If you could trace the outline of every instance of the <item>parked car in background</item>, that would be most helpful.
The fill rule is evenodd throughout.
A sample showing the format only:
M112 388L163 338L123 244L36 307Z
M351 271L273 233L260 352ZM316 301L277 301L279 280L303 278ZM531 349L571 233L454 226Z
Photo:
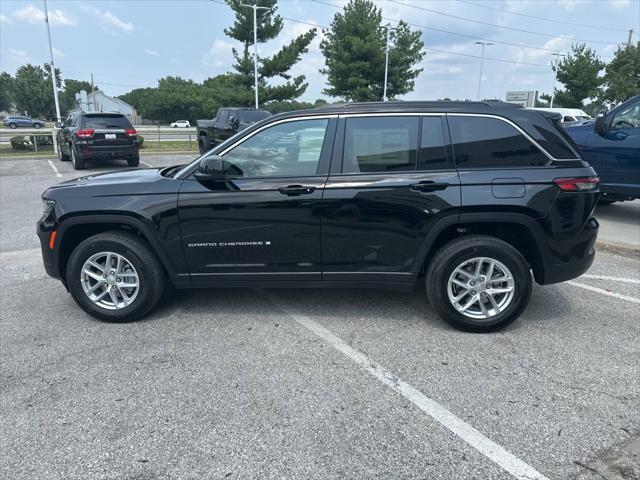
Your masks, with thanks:
M596 171L600 178L600 189L601 193L600 202L604 204L640 198L640 95L628 100L607 113L599 114L594 122L567 127L565 130L579 147L583 157Z
M139 165L139 144L136 131L126 116L118 113L90 113L80 112L69 115L62 124L57 123L56 127L61 128L57 132L58 154L61 161L71 160L74 169L79 170L84 169L86 160L110 158L121 158L126 159L129 166L134 167Z
M190 126L190 122L187 120L178 120L174 122L169 125L173 128L189 128Z
M560 124L566 126L581 123L588 121L593 120L587 113L580 109L560 108L541 108L537 107L531 109L542 111L552 112L554 113L558 113L563 116L560 120Z
M548 285L581 276L593 263L598 223L592 216L598 196L598 178L550 115L510 105L473 102L376 102L344 105L281 114L252 125L188 165L112 173L76 179L53 186L43 193L44 212L37 226L46 272L62 281L79 306L93 316L117 323L145 316L162 297L166 283L180 288L199 287L267 288L272 287L382 288L411 292L419 285L425 288L430 306L446 321L464 330L489 331L504 327L519 317L529 303L533 281Z
M41 120L37 119L33 119L27 116L8 116L3 121L4 126L14 129L16 128L23 127L39 129L45 126L45 122Z
M271 113L265 110L258 110L251 108L229 108L225 107L219 109L215 118L211 120L197 120L197 126L198 144L200 153L204 153L236 133L259 121L271 116Z

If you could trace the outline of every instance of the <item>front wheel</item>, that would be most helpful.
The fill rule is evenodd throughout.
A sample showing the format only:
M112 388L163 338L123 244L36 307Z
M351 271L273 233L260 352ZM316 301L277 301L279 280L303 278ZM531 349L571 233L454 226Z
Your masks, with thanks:
M483 235L475 235L456 239L448 243L439 250L430 263L426 273L426 292L430 304L443 320L462 330L476 332L488 332L501 329L516 320L525 309L530 299L532 286L531 274L527 262L519 252L509 244L497 238Z
M58 143L58 157L60 161L67 161L69 160L69 156L63 152L62 147L63 149L63 145L59 140Z
M39 129L43 126L40 124L35 124L33 125L35 129Z
M89 238L80 243L72 253L66 268L66 279L69 290L77 304L90 315L111 322L124 322L138 319L150 311L158 302L162 296L165 286L165 275L162 267L156 256L145 242L135 235L127 232L114 231L99 234Z

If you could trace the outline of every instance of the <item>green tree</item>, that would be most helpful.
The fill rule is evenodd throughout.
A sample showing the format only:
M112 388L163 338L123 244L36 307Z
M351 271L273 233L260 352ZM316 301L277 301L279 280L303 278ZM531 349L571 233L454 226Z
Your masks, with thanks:
M335 15L330 28L320 46L324 55L326 67L320 72L327 75L329 87L323 91L329 95L355 101L370 101L382 99L384 84L386 29L382 24L381 10L368 0L351 0L342 11ZM423 44L420 31L411 31L408 25L402 21L390 33L390 39L387 96L393 98L412 91L415 85L415 80L423 70L415 67L424 57Z
M640 41L634 45L630 45L618 48L612 61L606 66L604 79L603 92L600 100L609 102L618 103L622 102L633 96L640 94Z
M594 50L589 48L584 44L576 44L572 46L572 53L562 59L552 66L556 73L558 81L562 83L565 87L564 91L557 90L555 95L554 106L562 106L568 108L582 108L584 100L588 98L595 98L599 92L599 88L603 82L603 78L599 77L599 73L605 65L597 56Z
M44 117L46 118L55 116L55 106L50 78L43 67L36 65L27 64L18 68L15 75L13 84L14 88L14 95L17 111L22 112L26 112L30 115L36 117Z
M7 72L2 71L0 74L0 111L10 111L13 107L15 101L14 90L14 78Z
M303 75L293 76L288 72L300 60L302 55L308 51L308 47L316 34L315 28L297 37L271 57L259 58L258 73L259 95L262 102L292 100L303 94L308 86ZM236 105L252 106L254 93L254 64L250 47L254 44L253 25L253 9L242 6L243 0L227 0L228 4L235 13L235 19L233 25L225 30L225 34L243 44L242 53L233 48L235 72L232 77L237 91L235 98L242 102ZM256 0L256 5L270 9L257 11L257 42L261 44L277 37L283 29L283 20L277 13L277 0ZM275 85L269 85L268 80L277 78L284 80Z

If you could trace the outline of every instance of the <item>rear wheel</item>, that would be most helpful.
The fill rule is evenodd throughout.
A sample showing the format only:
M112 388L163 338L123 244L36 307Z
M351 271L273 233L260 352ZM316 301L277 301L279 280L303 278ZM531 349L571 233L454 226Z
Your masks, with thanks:
M38 123L37 123L33 125L35 129L40 129L42 125Z
M58 143L58 157L60 161L66 161L70 160L69 155L65 154L62 149L63 148L63 144L62 143Z
M78 157L76 154L75 149L73 145L70 145L71 159L72 164L75 170L81 170L85 168L84 160L82 157Z
M145 242L133 234L124 232L106 232L91 237L80 243L73 252L67 265L66 276L67 286L77 304L90 315L110 322L124 322L138 319L150 311L158 302L162 296L165 286L165 276L161 264Z
M17 127L17 125L16 124L12 122L11 124L10 122L8 126L12 129L16 129Z
M440 317L452 325L463 330L477 332L486 332L498 330L515 321L528 305L532 287L531 275L527 262L518 251L509 244L497 238L483 235L474 235L453 240L439 250L429 265L426 275L426 289L429 302Z
M204 135L200 135L198 140L199 152L202 154L206 152L211 149L211 143L208 137Z
M127 159L128 166L132 167L136 167L139 166L140 158L139 154L137 154Z

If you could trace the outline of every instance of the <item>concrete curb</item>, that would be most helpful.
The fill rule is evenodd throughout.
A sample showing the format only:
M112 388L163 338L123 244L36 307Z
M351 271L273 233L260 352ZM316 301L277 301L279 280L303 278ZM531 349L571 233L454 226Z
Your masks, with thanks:
M600 251L621 256L634 258L636 259L640 259L640 247L636 247L628 244L614 243L601 241L597 240L596 243L596 249Z

